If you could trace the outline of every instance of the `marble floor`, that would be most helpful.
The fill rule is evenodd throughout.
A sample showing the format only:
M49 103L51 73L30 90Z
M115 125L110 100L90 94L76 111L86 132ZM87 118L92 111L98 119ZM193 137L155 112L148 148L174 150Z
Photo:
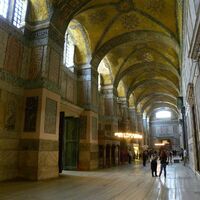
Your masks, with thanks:
M185 167L181 164L175 164L167 166L167 178L165 179L163 175L160 178L156 177L151 177L150 168L149 164L145 168L137 164L132 164L119 167L89 172L77 172L67 171L62 174L59 179L45 181L35 182L21 181L0 183L0 200L159 200L157 199L166 200L171 200L175 199L180 200L200 200L200 180L198 180L189 168Z

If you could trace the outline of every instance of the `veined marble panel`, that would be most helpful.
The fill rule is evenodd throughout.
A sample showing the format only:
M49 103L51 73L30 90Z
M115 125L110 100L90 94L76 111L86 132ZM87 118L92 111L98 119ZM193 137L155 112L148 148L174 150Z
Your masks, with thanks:
M59 74L60 70L60 55L53 49L51 49L50 57L49 70L49 80L53 81L53 82L58 84L59 77L60 73Z
M19 76L19 72L21 71L22 60L23 56L23 46L21 42L17 40L14 36L9 36L7 44L5 59L5 63L4 68L12 74Z
M18 160L18 151L14 150L16 151L6 150L8 151L0 151L0 166L4 166L11 167L11 166L17 168Z
M0 36L1 40L0 47L0 68L3 68L3 65L5 57L6 48L8 36L8 33L4 31L4 30L0 28Z
M39 151L38 163L38 167L41 168L57 167L58 165L58 151L41 151L40 153Z
M45 117L45 124L44 129L45 133L55 134L56 132L56 128L57 112L57 102L49 98L46 98L46 102Z

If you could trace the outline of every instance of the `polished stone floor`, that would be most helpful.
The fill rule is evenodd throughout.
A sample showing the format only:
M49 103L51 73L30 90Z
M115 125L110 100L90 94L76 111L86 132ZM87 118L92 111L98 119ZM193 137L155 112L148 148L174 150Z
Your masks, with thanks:
M198 180L189 168L185 167L181 164L175 164L167 166L167 176L166 180L162 174L161 178L155 177L151 177L150 168L149 164L145 168L140 165L134 164L129 165L103 170L92 172L74 172L68 171L63 173L59 179L50 180L46 181L34 182L21 181L0 183L0 200L159 200L157 199L166 200L171 200L175 199L180 200L200 200L200 180Z

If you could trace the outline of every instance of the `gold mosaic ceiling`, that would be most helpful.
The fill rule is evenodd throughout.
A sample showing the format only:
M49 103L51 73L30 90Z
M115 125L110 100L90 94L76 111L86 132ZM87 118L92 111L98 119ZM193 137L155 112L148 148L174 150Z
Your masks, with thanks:
M182 35L182 0L78 0L70 1L60 0L58 1L53 1L58 13L60 12L61 18L55 20L57 28L61 30L65 28L64 23L68 20L67 13L65 9L73 7L74 13L69 9L69 13L72 18L82 26L88 39L89 43L88 47L92 58L91 63L93 67L97 67L107 68L103 74L104 84L114 84L118 89L118 95L127 97L129 102L133 102L133 97L135 102L130 105L140 107L142 112L148 112L159 107L168 107L176 110L176 97L179 96L180 70L180 46ZM73 31L76 36L76 40L79 40L78 35L73 25ZM79 59L80 63L86 62L87 59ZM79 41L80 48L85 45ZM77 26L77 32L80 31L80 26Z

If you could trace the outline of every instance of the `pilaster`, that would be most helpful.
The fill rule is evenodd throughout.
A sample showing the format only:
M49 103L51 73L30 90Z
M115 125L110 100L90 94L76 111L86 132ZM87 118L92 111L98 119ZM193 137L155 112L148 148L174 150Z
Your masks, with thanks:
M58 177L58 139L59 123L60 101L60 96L43 88L42 88L25 91L25 98L23 126L23 131L21 134L20 144L19 165L19 173L20 177L27 179L34 180L39 180L51 178Z
M128 103L127 99L123 97L119 97L118 100L118 101L121 105L121 109L122 119L120 123L120 127L121 131L128 131L130 130L130 126L129 115Z
M80 92L78 100L78 105L86 110L82 113L82 127L80 140L79 163L79 169L84 170L90 170L98 168L98 113L97 115L98 107L98 82L97 75L98 75L96 70L92 68L92 66L88 64L82 66L80 66L77 72L78 80L78 91Z
M130 123L130 127L131 131L135 132L136 130L137 122L136 109L133 107L129 107L129 111Z

